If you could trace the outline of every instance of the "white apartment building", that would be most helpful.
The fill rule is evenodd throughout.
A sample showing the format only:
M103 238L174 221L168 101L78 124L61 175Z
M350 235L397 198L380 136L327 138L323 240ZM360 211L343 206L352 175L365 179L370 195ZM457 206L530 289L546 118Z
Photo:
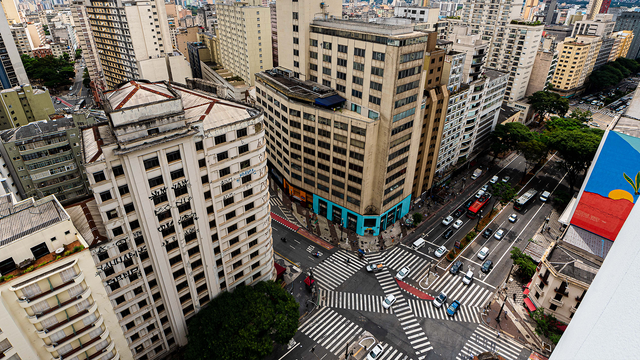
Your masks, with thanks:
M273 62L271 24L271 15L269 6L262 6L262 1L253 0L248 2L235 2L227 4L223 3L216 4L216 8L218 23L218 35L220 39L221 61L223 66L252 86L255 84L255 73L273 68Z
M187 320L220 293L242 285L275 278L264 133L262 112L250 106L218 98L201 91L166 82L131 81L103 95L109 123L83 129L83 156L107 239L95 243L93 254L101 280L113 305L135 359L158 359L176 347L187 344Z
M416 22L422 23L426 23L425 30L434 30L439 18L440 8L436 7L408 6L395 6L394 9L394 16L401 18L406 18Z
M106 360L133 359L117 317L99 278L95 276L96 268L87 244L72 222L68 214L53 195L37 200L30 198L17 203L10 193L0 198L0 282L0 358L13 360L40 359L93 359Z
M333 18L342 19L342 1L338 0L312 0L303 2L293 1L276 1L278 40L278 62L279 66L293 71L295 77L306 81L309 67L309 56L308 52L310 40L310 25L316 17L329 19Z
M32 56L33 43L27 28L21 24L18 24L10 27L12 35L17 48L20 55L25 55Z
M8 22L4 12L0 12L0 53L4 54L0 59L0 86L4 89L9 89L21 85L30 83L23 65Z
M104 80L102 68L99 55L97 51L96 42L91 27L86 7L83 5L85 0L73 0L71 8L75 26L75 33L77 37L79 46L82 50L83 59L91 80L98 89L102 91L106 89L106 85Z
M460 24L471 27L471 34L480 34L483 40L490 41L489 55L486 68L502 71L510 72L508 85L505 95L505 101L513 102L522 99L525 95L535 58L545 25L534 25L530 23L518 21L523 0L506 0L502 1L488 0L466 0L463 9Z

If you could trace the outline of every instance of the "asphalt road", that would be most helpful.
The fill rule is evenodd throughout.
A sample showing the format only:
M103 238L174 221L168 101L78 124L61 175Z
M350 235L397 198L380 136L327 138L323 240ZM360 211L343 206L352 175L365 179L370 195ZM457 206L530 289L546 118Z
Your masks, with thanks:
M522 177L525 164L523 157L516 157L505 167L492 169L473 182L468 182L462 193L412 234L403 239L402 244L380 253L368 254L366 261L361 262L352 253L335 249L328 251L273 221L274 247L276 252L302 268L304 272L312 271L320 285L320 308L302 324L293 340L296 345L278 347L269 359L335 359L345 352L348 343L353 344L368 332L385 347L381 360L424 359L461 359L483 350L499 349L506 359L527 359L529 352L518 344L509 343L506 339L496 339L480 321L478 314L482 305L489 301L505 279L512 263L509 254L513 245L523 248L551 212L551 203L543 203L537 200L512 223L507 220L514 211L511 204L507 205L489 226L496 230L501 227L507 232L501 241L479 237L461 254L465 272L472 266L475 278L471 285L462 286L459 276L440 270L441 277L429 284L425 281L432 266L440 261L439 267L447 269L449 262L434 257L433 252L438 246L444 245L449 249L476 226L477 221L462 215L463 225L449 240L440 236L449 226L441 226L441 220L463 204L496 174L501 178L509 175L514 186ZM430 301L416 299L399 288L392 277L404 266L412 268L404 282L434 296L444 289L454 298L462 302L461 310L453 317L445 316L442 308L436 309ZM564 173L555 161L551 161L521 190L521 194L532 187L539 191L557 189ZM480 272L481 261L475 255L483 245L490 248L489 258L496 264L487 275ZM390 311L381 307L382 300L390 293L395 293L403 298ZM375 274L365 271L364 264L381 262L385 264L385 270ZM417 251L410 248L411 243L421 235L429 244ZM395 314L407 308L412 312L410 316ZM323 252L319 259L311 254L317 251ZM406 325L413 318L418 325ZM427 351L418 350L420 346L428 346ZM279 240L284 236L287 242ZM424 342L418 345L416 339Z
M72 109L80 99L85 99L85 103L91 103L91 95L89 89L83 86L83 72L85 67L82 58L76 62L75 69L76 73L73 85L72 86L72 90L67 89L57 96L51 96L54 103L54 108L62 110L68 108ZM62 100L60 104L55 103L58 99Z

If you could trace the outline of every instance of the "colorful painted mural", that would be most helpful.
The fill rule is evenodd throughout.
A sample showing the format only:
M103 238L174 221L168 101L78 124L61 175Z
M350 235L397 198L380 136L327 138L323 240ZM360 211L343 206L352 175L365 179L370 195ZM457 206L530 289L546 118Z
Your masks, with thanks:
M571 224L608 239L614 241L632 209L634 205L638 200L640 187L640 138L633 137L612 131L608 135L596 161L588 181L571 220Z

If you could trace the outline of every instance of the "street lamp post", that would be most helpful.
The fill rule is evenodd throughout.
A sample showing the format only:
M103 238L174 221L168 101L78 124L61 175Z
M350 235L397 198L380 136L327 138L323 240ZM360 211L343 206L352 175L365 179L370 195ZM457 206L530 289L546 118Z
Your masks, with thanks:
M483 209L479 210L478 216L478 220L475 228L476 232L479 231L478 228L480 222L482 218L482 214L483 210L481 210Z
M512 264L512 265L506 279L505 280L504 284L505 288L505 299L495 320L499 324L501 320L500 321L500 317L504 308L505 304L507 300L506 291L506 285L509 278L512 270L515 264Z

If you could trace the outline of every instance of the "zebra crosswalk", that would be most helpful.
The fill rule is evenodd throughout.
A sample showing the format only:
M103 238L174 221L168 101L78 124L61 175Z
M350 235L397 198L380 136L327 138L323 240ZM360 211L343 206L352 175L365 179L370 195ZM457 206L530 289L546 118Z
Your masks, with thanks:
M333 290L339 286L367 264L365 261L361 260L356 256L344 250L339 250L327 258L313 269L313 275L316 280L319 287L328 290ZM349 259L349 263L347 263L347 259Z
M480 323L481 319L477 308L468 307L462 304L455 315L451 317L446 314L447 305L437 308L433 305L431 301L408 299L408 303L416 317L421 318L428 318L444 320L463 321L473 323Z
M429 288L437 293L445 292L449 300L458 300L462 304L469 307L481 307L490 299L493 294L494 290L475 280L469 285L462 284L462 274L453 275L447 271L429 287Z
M319 305L334 308L338 308L362 311L382 313L392 313L392 308L386 309L381 305L385 296L379 296L364 294L342 292L320 289L319 294Z
M387 268L398 271L405 266L410 268L409 278L419 281L428 273L430 266L430 261L423 258L413 253L408 251L408 247L403 244L383 253L382 260Z
M326 307L322 307L299 327L299 331L306 335L318 344L324 347L332 353L337 356L343 352L345 347L364 332L362 328L331 309Z
M488 352L486 351L492 352L502 357L507 360L514 360L518 358L524 346L514 340L504 335L499 337L498 338L496 330L490 328L481 323L467 341L462 349L455 359L458 360L468 360L481 353Z
M382 352L377 359L380 360L411 360L406 355L397 349L395 349L388 344L383 342L380 342L383 348Z
M297 220L290 210L290 209L286 208L283 203L281 199L276 196L271 196L269 200L272 206L276 206L282 213L286 219L286 220L291 222L293 223L297 223Z

